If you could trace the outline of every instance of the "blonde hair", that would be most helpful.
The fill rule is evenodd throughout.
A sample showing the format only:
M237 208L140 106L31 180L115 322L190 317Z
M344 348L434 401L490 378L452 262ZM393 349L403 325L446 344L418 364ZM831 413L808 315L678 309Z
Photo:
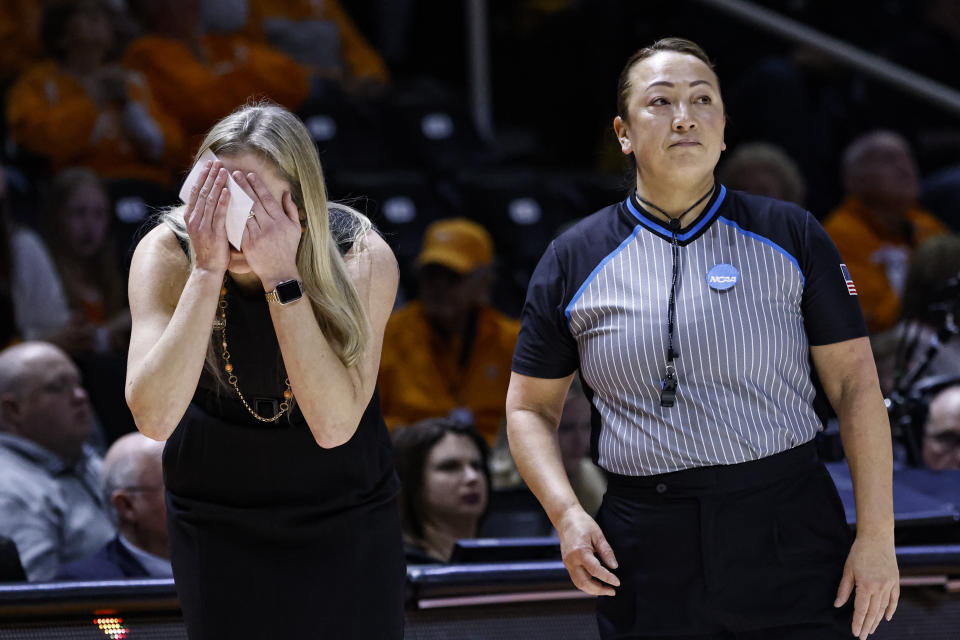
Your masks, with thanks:
M208 149L220 157L248 153L256 155L276 172L276 176L290 184L292 199L306 225L297 253L296 263L304 285L305 295L310 301L319 325L334 352L346 367L357 365L367 344L368 336L367 319L357 291L348 274L337 243L362 249L362 240L372 228L370 220L358 211L340 204L333 206L328 202L321 164L310 134L302 122L290 112L274 104L258 103L244 106L215 124L207 134L196 154L195 161ZM184 221L186 205L182 205L163 212L161 218L187 246L191 267L196 259ZM207 368L220 382L224 382L217 360L214 338L212 333L206 360ZM347 221L331 227L330 208L340 210Z

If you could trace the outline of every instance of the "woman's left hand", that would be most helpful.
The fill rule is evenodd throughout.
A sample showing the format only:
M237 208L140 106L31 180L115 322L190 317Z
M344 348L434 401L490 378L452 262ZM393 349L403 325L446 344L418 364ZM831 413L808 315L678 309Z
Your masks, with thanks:
M834 606L839 607L844 605L855 590L853 617L851 628L853 635L863 640L875 632L882 619L891 620L899 600L899 575L892 533L887 536L874 537L858 534L847 558Z
M298 277L296 258L301 236L301 228L298 210L289 192L285 190L281 197L282 202L278 202L261 179L254 173L235 171L233 177L245 192L253 198L254 204L243 235L241 249L250 267L262 282L265 292L273 291L278 283Z

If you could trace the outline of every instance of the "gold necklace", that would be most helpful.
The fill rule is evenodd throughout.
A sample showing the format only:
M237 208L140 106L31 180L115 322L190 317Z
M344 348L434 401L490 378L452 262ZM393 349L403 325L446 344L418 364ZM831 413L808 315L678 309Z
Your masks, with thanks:
M226 337L227 321L226 312L228 305L226 298L227 289L224 283L220 291L220 296L218 304L219 317L214 320L214 330L221 331L221 356L224 361L224 369L228 376L228 383L232 385L242 403L252 416L262 422L272 423L278 421L289 409L293 394L289 379L285 379L286 388L283 393L284 400L279 406L279 412L272 417L267 418L260 415L248 404L238 385L238 379L234 372L234 367L230 361L230 354Z

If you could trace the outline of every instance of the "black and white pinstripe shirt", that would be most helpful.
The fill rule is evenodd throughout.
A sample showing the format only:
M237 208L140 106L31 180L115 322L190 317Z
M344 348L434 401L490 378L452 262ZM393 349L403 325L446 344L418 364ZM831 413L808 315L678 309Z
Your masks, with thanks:
M671 230L640 207L634 196L589 216L555 240L546 251L530 283L512 370L539 378L563 378L579 368L593 407L593 459L609 472L626 475L649 475L702 466L732 464L766 457L811 440L821 425L812 408L813 393L808 346L833 343L867 335L856 296L851 293L838 252L818 222L799 206L719 188L699 219L677 233L680 275L676 301L675 360L679 382L676 405L667 409L659 404L667 347L667 307L672 273Z

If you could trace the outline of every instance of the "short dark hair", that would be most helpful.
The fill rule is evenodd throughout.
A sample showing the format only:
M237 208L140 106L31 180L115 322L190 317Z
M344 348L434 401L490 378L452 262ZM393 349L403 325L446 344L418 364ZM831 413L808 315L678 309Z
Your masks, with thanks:
M776 179L782 191L781 199L803 206L806 192L805 182L796 162L780 147L766 142L756 141L740 145L728 156L719 171L720 182L729 188L745 191L744 179L755 171L764 169Z
M703 48L691 40L677 37L668 37L656 41L652 44L637 51L628 59L619 76L617 91L617 113L621 118L625 118L627 114L627 97L631 87L629 77L629 73L635 64L660 52L668 51L681 53L693 56L702 61L713 71L714 66Z
M408 427L398 429L393 432L393 440L396 458L396 468L401 484L401 512L403 531L416 538L424 537L422 494L426 461L434 446L445 436L450 433L467 437L476 445L480 453L483 473L487 482L488 492L490 487L489 448L485 440L473 426L445 417L422 420Z

